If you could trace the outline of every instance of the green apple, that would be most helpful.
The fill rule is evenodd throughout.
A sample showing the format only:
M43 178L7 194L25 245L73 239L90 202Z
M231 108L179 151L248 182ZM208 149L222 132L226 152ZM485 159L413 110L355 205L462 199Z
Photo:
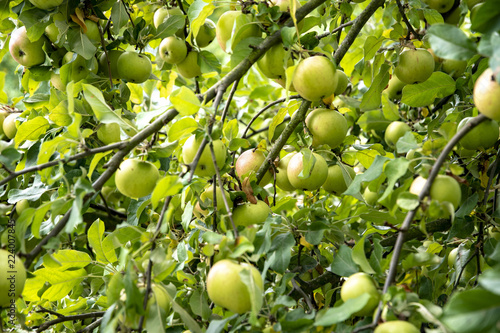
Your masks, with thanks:
M469 10L475 6L476 5L480 3L482 3L486 0L466 0L467 8L468 6Z
M62 81L60 74L54 73L56 72L51 72L51 76L50 81L52 86L57 89L61 91L65 91L66 87L66 86Z
M460 140L460 144L466 149L472 150L476 150L481 147L487 149L495 145L499 138L499 126L498 122L494 120L489 119L482 122L471 130ZM464 127L474 118L472 117L466 117L458 124L457 131L461 130Z
M405 83L398 79L397 75L393 75L389 81L387 88L384 91L389 99L392 100L396 99L399 100L402 98L402 91L406 83Z
M103 74L104 76L108 77L110 69L111 71L111 77L114 79L118 79L120 78L118 70L118 58L125 52L118 50L107 50L107 58L105 52L102 53L99 58L99 72ZM108 68L108 60L109 58L109 69Z
M311 101L318 101L333 94L336 89L338 77L335 75L336 71L336 66L331 60L323 56L312 56L301 61L297 66L294 73L292 81L295 89L304 99Z
M162 8L157 9L154 14L153 21L154 26L158 29L159 25L163 23L171 16L179 16L183 18L185 23L185 16L181 9L179 7L175 7L171 8L162 7ZM179 37L184 38L184 28L181 28L174 34Z
M15 209L18 215L21 215L23 211L29 208L30 206L30 204L28 200L26 199L22 199L16 203L16 205Z
M367 204L371 206L374 206L377 202L379 198L379 194L376 192L370 190L368 185L363 192L363 197Z
M341 145L347 134L348 128L347 121L344 116L337 111L323 108L317 108L309 113L306 118L305 123L313 138L312 146L317 147L324 144L329 145L332 149Z
M287 171L288 163L295 153L291 153L286 155L278 162L277 166L276 181L276 186L285 191L294 191L295 189L289 181Z
M208 19L206 19L204 23L200 28L196 36L195 41L197 46L201 48L203 48L207 46L215 39L216 35L216 28L215 24L212 20Z
M420 333L420 330L412 324L406 321L396 320L392 321L390 321L379 324L376 328L374 332L375 333Z
M190 79L202 75L201 69L198 63L198 58L199 52L193 50L189 52L184 60L176 65L177 71L182 77Z
M145 54L141 54L131 51L127 51L118 57L117 65L118 73L119 77L129 82L136 83L142 83L149 79L152 73L152 65L150 60Z
M225 308L237 314L242 314L251 310L252 306L250 293L253 293L257 309L261 309L262 301L263 285L262 278L259 271L254 267L245 263L239 264L233 261L227 259L223 259L214 264L207 275L206 283L209 298L217 305ZM251 286L247 286L240 277L243 270L249 271L251 278Z
M349 79L347 75L343 70L337 69L335 75L337 78L337 86L334 92L335 97L336 96L341 94L344 93L347 88L349 83Z
M16 120L19 114L17 113L10 113L4 120L2 125L5 136L9 139L13 139L15 136L17 132L17 127Z
M290 0L271 0L271 3L276 6L279 6L281 12L290 12ZM297 9L301 7L300 3L296 0L295 1L295 9Z
M445 13L449 11L453 7L454 1L455 0L424 0L424 1L431 9L435 9L436 10L440 13Z
M100 35L98 23L93 21L94 20L86 19L85 20L84 22L86 27L86 31L85 33L92 43L96 44L101 43L101 35Z
M99 127L97 131L97 135L98 139L106 145L121 141L120 134L120 127L118 123L104 123L99 126Z
M80 55L76 55L76 58L74 52L67 52L64 56L62 61L62 65L70 64L70 72L69 76L71 79L71 81L77 82L84 79L89 75L91 71L96 73L98 69L97 59L93 57L91 61L92 61L92 66L89 66L87 60Z
M146 161L142 161L138 159L127 159L121 163L115 174L115 180L117 189L125 196L135 199L141 198L152 193L160 176L157 167L151 163Z
M27 35L26 27L22 26L22 27L16 29L12 32L11 37L9 44L9 50L14 60L20 64L25 67L30 67L42 64L45 60L45 53L43 49L44 45L47 41L46 37L42 35L38 40L34 41L30 41Z
M260 167L264 163L266 156L262 151L250 149L251 150L247 150L240 155L236 161L235 166L235 171L237 176L242 183L246 177L250 177L251 175L256 173ZM261 180L260 185L265 185L269 183L272 178L272 174L268 171Z
M337 195L341 195L345 191L347 190L348 186L343 173L343 169L347 172L350 179L353 180L356 174L353 168L347 165L341 165L336 164L328 167L328 176L326 182L321 186L328 192L333 193Z
M202 153L194 173L200 177L206 177L210 178L214 176L216 172L209 146L207 144ZM192 163L198 151L203 138L201 136L197 139L195 135L191 135L186 141L183 146L182 153L182 158L184 163L188 164ZM226 148L224 144L221 140L214 140L213 143L214 152L219 170L223 167L226 159Z
M450 202L456 210L460 204L461 200L461 189L459 184L453 177L445 175L437 175L437 176L431 186L429 195L431 199L436 200L441 203ZM416 195L420 194L427 180L421 176L416 177L410 187L410 192Z
M250 203L249 202L236 206L233 210L233 220L236 226L248 226L254 224L260 224L264 222L267 218L271 210L267 204L264 201L258 200L256 204Z
M403 122L399 121L392 121L386 129L384 136L384 139L388 146L394 149L396 148L396 143L397 145L398 140L406 134L406 132L410 132L411 130L410 126Z
M473 96L474 102L478 110L487 117L496 121L500 121L500 84L495 80L495 75L491 69L492 68L488 68L478 77L475 83L473 92Z
M361 310L356 313L357 316L365 316L370 315L373 311L378 305L380 299L380 295L377 289L375 284L372 279L368 274L361 272L352 275L344 282L342 286L340 291L341 299L345 302L351 299L354 299L362 295L367 294L370 296L369 300L365 306Z
M318 189L326 182L328 175L328 166L326 161L320 154L313 153L315 160L314 166L308 175L302 175L304 167L303 157L303 153L296 153L290 160L288 164L287 171L288 178L292 186L297 189L313 191Z
M3 128L3 123L5 119L9 114L7 111L0 110L0 138L2 137L4 133Z
M181 62L186 58L187 54L187 48L186 44L184 40L174 36L170 36L163 39L159 47L158 51L161 58L164 62L171 64L177 64Z
M0 269L2 272L2 279L0 279L0 307L4 307L8 308L21 294L24 288L26 277L26 271L22 261L18 256L14 256L9 252L5 250L0 250Z
M425 49L407 49L400 54L398 64L395 69L394 72L398 79L407 84L421 83L427 80L432 74L435 68L435 62L431 53Z
M286 68L294 63L290 58L286 66L285 62L286 52L282 44L278 44L273 46L266 52L262 58L257 61L257 66L265 76L271 79L278 79L285 80L285 74Z
M54 22L50 24L45 28L45 34L52 43L56 43L58 39L59 35L59 30Z
M253 37L260 37L262 33L258 25L250 14L244 14L240 11L226 11L220 16L216 26L216 38L221 48L224 52L228 52L227 43L231 40L231 50L233 50L239 42L246 38Z
M444 59L442 63L442 67L441 67L444 72L448 74L455 79L461 76L464 72L467 66L467 61L456 60L448 59Z
M458 247L451 250L448 255L447 261L449 268L454 268L454 264L455 264L458 253L458 249L459 249Z
M222 194L223 192L226 199L230 210L233 206L233 202L231 201L229 193L225 190L222 192L219 186L216 186L216 199L217 203L216 210L223 214L227 214L228 212L226 208ZM213 205L213 185L209 185L200 195L200 199L203 203ZM196 212L203 215L207 215L207 211L202 209L199 203L195 204L195 216Z
M446 16L444 20L444 22L452 25L457 25L460 23L461 17L461 10L460 6L458 6L450 12L449 12L442 16Z
M28 0L36 7L45 10L51 9L55 7L59 6L65 1L63 0Z

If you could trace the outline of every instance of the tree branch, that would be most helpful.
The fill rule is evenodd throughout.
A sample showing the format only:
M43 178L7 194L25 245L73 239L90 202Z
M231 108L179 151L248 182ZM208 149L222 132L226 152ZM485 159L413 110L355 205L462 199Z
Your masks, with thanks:
M281 150L290 136L298 125L299 124L304 121L307 112L311 104L311 101L304 100L298 110L296 111L288 125L287 125L267 156L265 160L256 173L257 183L261 181L271 164L279 154Z
M406 25L409 33L407 35L405 39L407 40L411 40L410 35L413 34L416 38L420 40L421 37L420 36L415 30L411 24L406 16L405 12L400 0L396 0L396 3L398 7L398 9L401 15L402 19Z
M68 316L62 316L56 319L49 321L46 322L39 326L38 326L36 331L37 333L42 332L47 329L51 326L60 323L68 321L81 320L87 319L90 318L102 317L107 312L103 311L98 311L100 312L94 312Z
M365 24L375 12L378 8L384 4L385 0L373 0L354 21L352 27L344 39L335 53L333 57L336 64L340 64L341 61Z
M424 185L420 194L419 195L419 200L422 201L428 194L434 180L438 174L441 167L456 144L472 129L488 118L482 114L470 120L470 122L454 135L444 148L433 166L425 184ZM383 290L383 293L386 293L388 289L393 282L397 272L397 268L399 261L399 257L404 243L405 235L419 207L418 207L408 212L398 234L395 244L390 264L389 271L386 278ZM373 320L372 324L375 325L380 319L382 308L382 302L380 302L377 311L377 313Z

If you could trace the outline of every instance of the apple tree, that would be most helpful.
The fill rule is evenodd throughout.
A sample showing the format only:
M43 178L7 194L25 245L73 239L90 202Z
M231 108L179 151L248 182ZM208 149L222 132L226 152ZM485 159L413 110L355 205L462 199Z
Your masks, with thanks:
M500 215L498 211L500 91L500 7L497 0L271 0L267 1L151 0L4 0L0 2L0 87L0 261L0 331L13 332L404 332L500 332Z

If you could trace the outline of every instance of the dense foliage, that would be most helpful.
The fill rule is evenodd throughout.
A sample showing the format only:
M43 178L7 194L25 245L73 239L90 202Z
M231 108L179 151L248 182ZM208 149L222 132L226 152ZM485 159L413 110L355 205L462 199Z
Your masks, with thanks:
M500 9L497 0L401 0L219 1L197 0L17 0L0 2L1 83L0 137L0 279L1 331L12 332L349 332L500 332L500 229L498 208L500 91Z

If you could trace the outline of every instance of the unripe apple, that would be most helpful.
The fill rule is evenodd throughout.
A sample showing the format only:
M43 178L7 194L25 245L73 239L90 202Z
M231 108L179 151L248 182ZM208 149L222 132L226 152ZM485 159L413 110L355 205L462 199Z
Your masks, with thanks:
M145 55L130 51L127 51L120 55L117 62L117 66L119 77L129 82L136 83L142 83L149 79L149 78L152 73L152 65L150 59Z
M478 110L487 117L496 121L500 121L500 84L496 81L494 72L489 67L479 76L475 83L473 92L473 96L474 102Z
M200 67L198 63L198 52L193 50L189 52L184 60L176 65L178 73L185 78L193 78L202 75L202 72Z
M109 50L108 49L107 54L109 61L109 68L108 70L108 61L106 57L106 53L102 53L99 58L99 72L103 73L103 75L107 77L109 76L109 70L110 68L111 72L111 77L114 79L118 79L120 78L118 70L118 61L119 57L125 52L118 50Z
M460 23L461 17L461 10L460 6L458 6L450 12L449 12L442 16L445 16L446 14L446 19L445 17L444 22L453 25L457 25Z
M347 134L348 128L347 121L344 116L337 111L323 108L317 108L309 113L306 118L305 123L313 138L312 146L317 147L324 144L329 145L332 149L341 145Z
M57 89L61 91L65 91L66 87L66 85L64 85L60 76L61 75L54 72L51 72L51 76L50 81L52 86Z
M151 163L146 161L142 161L138 159L127 159L121 163L115 174L115 180L117 189L125 196L135 199L141 198L152 193L160 176L157 167Z
M455 264L458 253L458 247L451 250L448 255L447 261L449 268L454 268L454 264Z
M406 123L399 121L394 121L387 127L384 136L384 138L388 146L394 149L399 139L405 135L406 133L411 131L411 128Z
M429 195L431 199L436 200L441 203L450 202L456 210L460 204L461 200L461 191L459 183L451 176L443 175L437 175L437 176L431 186ZM423 188L427 180L421 176L417 176L412 183L409 191L415 195L419 195Z
M8 308L22 293L26 279L26 272L23 263L19 257L13 255L8 251L0 249L0 267L3 277L0 281L0 307Z
M242 41L243 39L251 37L260 37L262 33L259 26L255 22L250 14L244 14L240 11L227 11L220 16L216 26L216 37L221 49L225 52L227 52L227 42L231 39L231 50L234 50L238 43Z
M104 143L106 145L121 141L120 136L120 127L118 123L104 123L98 128L97 133L97 135L98 139Z
M262 304L263 282L259 271L254 267L246 263L240 264L227 259L223 259L214 264L207 275L207 290L209 298L217 305L225 308L235 313L242 314L251 310L251 300L250 293L254 293L258 307ZM243 270L249 270L253 281L250 289L242 280L240 274Z
M350 179L353 180L356 174L353 168L347 165L341 165L336 164L332 165L328 168L328 176L325 182L322 187L328 192L333 193L337 195L341 195L345 191L346 191L348 187L343 174L342 167L346 170L348 174Z
M345 302L348 300L356 298L362 295L367 294L370 296L369 300L365 306L359 311L354 315L361 316L366 316L372 313L373 311L378 305L380 299L380 295L377 289L375 284L372 279L368 274L361 272L352 275L344 282L341 288L340 294L343 301Z
M28 0L36 7L45 10L51 9L60 5L65 1L63 0Z
M54 22L50 24L45 28L45 34L52 43L56 43L57 40L59 35L59 30Z
M455 79L461 76L464 72L467 66L467 61L456 60L448 59L444 59L442 63L442 70L453 78Z
M424 0L424 1L431 9L435 9L436 10L440 13L445 13L449 11L453 7L454 1L455 0Z
M212 158L211 152L207 143L202 153L194 173L200 177L213 177L216 173L215 167ZM203 139L201 136L197 140L195 135L191 135L183 145L182 156L184 163L188 164L192 163L197 153ZM221 140L214 140L213 145L216 162L219 170L223 168L226 158L226 148L224 144Z
M266 157L262 151L250 149L251 150L247 150L240 155L236 161L235 166L235 171L237 175L241 182L243 182L245 178L250 176L251 174L255 174L264 162ZM263 186L267 184L271 181L272 177L271 173L268 171L264 176L259 184Z
M409 49L402 52L399 58L399 62L394 71L395 75L403 82L407 84L421 83L427 80L433 73L435 66L434 58L431 53L425 49Z
M378 193L370 190L368 186L367 186L364 191L363 193L363 197L367 204L371 206L374 206L377 202L379 197Z
M285 60L286 52L282 44L278 44L273 46L266 52L262 58L257 61L257 65L262 72L265 76L271 79L285 79L285 75L287 64L285 64ZM292 65L293 61L289 58L288 65Z
M349 79L347 75L343 70L337 69L335 75L337 78L337 86L334 92L335 97L336 96L341 94L344 93L347 88L349 83Z
M15 136L17 132L17 127L16 120L19 114L15 113L11 113L4 119L2 127L3 127L3 131L5 135L8 139L13 139Z
M44 45L47 41L46 37L42 35L38 40L32 42L28 37L26 28L27 27L23 26L16 29L12 32L11 37L9 44L9 50L14 60L23 66L30 67L44 63L45 59L45 53L43 49Z
M30 204L28 200L26 199L22 199L16 203L16 207L15 208L18 215L21 215L23 211L29 208L30 206Z
M0 110L0 138L2 137L4 133L3 128L3 123L5 119L9 114L7 111L4 111Z
M187 54L187 47L185 41L177 37L173 36L170 36L163 39L159 47L159 54L162 60L167 63L172 64L177 64L181 62L186 58Z
M310 101L318 101L333 94L336 90L338 77L335 75L336 71L336 65L326 57L320 56L312 56L301 61L296 67L293 78L293 86L300 96Z
M393 75L389 81L387 88L384 91L389 99L390 100L398 99L398 100L402 98L402 91L406 83L405 83L398 79L397 75Z
M89 66L87 60L80 55L76 55L75 59L75 52L67 52L64 56L62 61L62 65L69 64L70 68L70 77L71 81L77 82L84 79L89 75L91 71ZM93 64L93 71L97 72L98 67L96 58L92 58Z
M420 333L420 330L412 324L406 321L396 320L394 321L389 321L378 325L375 330L374 333Z
M290 160L288 164L287 171L288 178L292 186L293 186L297 189L307 190L311 191L319 189L323 185L327 179L328 175L328 166L325 160L321 155L314 153L313 154L315 161L314 165L311 171L308 175L303 175L299 177L303 172L304 166L302 153L296 153Z
M219 186L216 186L216 198L217 204L216 209L219 213L226 214L228 213L224 201L223 196L223 192L229 207L231 210L233 206L233 202L231 201L229 193L225 190L222 192ZM203 202L209 201L213 206L213 185L209 185L201 194L199 199ZM195 208L195 210L205 216L208 212L202 209L198 202Z
M292 153L285 155L278 163L277 167L276 180L276 186L285 191L293 191L296 189L291 184L288 178L287 170L288 164L290 160L293 156L296 153Z
M215 39L216 35L216 28L215 24L212 20L208 19L206 19L204 23L200 28L197 35L196 36L195 40L198 47L203 48L207 46Z
M98 23L93 21L94 20L86 19L84 20L87 30L85 33L89 39L92 43L96 44L101 42L101 37L100 35Z
M260 224L264 222L267 218L271 210L267 204L264 201L258 200L256 204L250 203L249 202L236 206L233 210L233 220L236 226L242 225L246 227L253 224Z
M171 16L179 16L184 18L184 23L185 21L184 14L180 8L179 7L175 7L171 8L162 7L162 8L157 9L154 14L153 21L154 26L158 29L159 25L163 23ZM174 34L179 37L184 38L184 28L181 28Z
M494 120L489 119L482 122L471 130L460 140L460 144L466 149L472 150L476 150L481 147L487 149L495 145L499 138L499 126L498 122ZM464 127L474 118L472 117L466 117L458 124L457 131L461 130Z

